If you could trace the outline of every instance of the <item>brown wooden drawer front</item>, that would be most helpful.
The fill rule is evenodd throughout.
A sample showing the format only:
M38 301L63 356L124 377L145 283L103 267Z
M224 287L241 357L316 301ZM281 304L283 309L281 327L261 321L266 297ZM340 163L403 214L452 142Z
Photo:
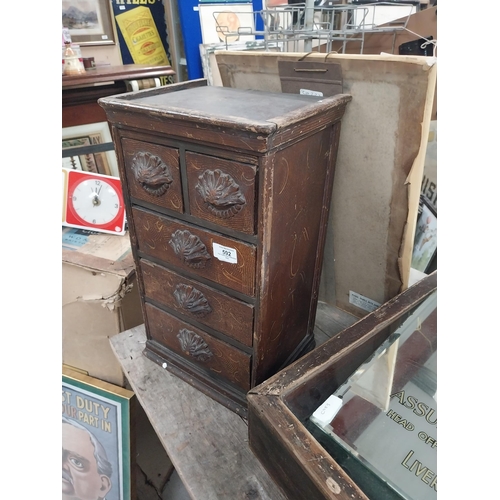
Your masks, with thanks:
M141 259L140 264L143 282L146 296L186 316L223 333L248 346L252 347L252 335L254 307L205 285L181 276L157 264Z
M191 215L248 234L255 234L255 196L256 188L255 183L256 167L251 165L191 152L186 152L186 159L190 208Z
M155 215L133 206L132 212L138 249L146 254L189 272L193 273L247 295L255 296L255 274L256 250L255 246L205 230L192 225L182 223L166 216ZM213 243L231 249L236 255L236 263L227 262L214 257Z
M130 193L132 197L181 213L184 209L180 176L179 159L179 153L178 149L126 138L122 138L125 169Z
M250 390L250 364L251 356L227 344L212 337L205 332L179 320L150 304L146 304L145 308L149 327L149 336L164 346L201 367L224 377L246 391Z

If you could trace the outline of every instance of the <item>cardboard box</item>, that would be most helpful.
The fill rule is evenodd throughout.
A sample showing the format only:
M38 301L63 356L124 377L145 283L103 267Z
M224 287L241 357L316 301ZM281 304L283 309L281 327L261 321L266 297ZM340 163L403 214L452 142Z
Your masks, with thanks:
M134 265L128 232L124 236L108 235L71 228L63 228L62 247L62 352L64 364L86 371L91 376L123 387L125 382L121 368L112 351L109 341L109 337L143 323L143 319Z

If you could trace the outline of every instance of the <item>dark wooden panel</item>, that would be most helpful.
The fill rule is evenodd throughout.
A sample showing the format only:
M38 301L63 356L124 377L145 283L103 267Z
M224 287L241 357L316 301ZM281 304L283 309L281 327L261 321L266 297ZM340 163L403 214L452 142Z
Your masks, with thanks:
M255 166L238 163L207 155L186 152L186 163L191 214L202 219L249 234L255 234L255 178L256 170Z
M255 292L255 260L256 250L254 246L205 230L193 225L185 224L165 216L156 215L134 207L132 211L133 222L135 227L135 243L139 250L150 256L155 257L171 265L193 274L198 275L247 295L254 296ZM224 262L213 256L213 242L235 250L237 254L237 263Z
M205 332L179 320L172 316L149 304L145 306L150 330L149 336L171 350L203 368L223 376L240 387L244 390L250 389L250 356L223 342L213 338Z
M253 318L254 310L252 306L193 280L188 279L161 266L141 258L140 267L146 296L186 316L223 333L248 346L252 347Z
M281 368L289 353L295 349L305 335L312 332L317 301L317 291L322 261L322 239L326 228L325 223L329 207L328 199L329 195L328 188L332 183L333 164L331 157L331 128L322 131L282 151L269 161L274 163L274 168L265 168L265 175L261 177L263 200L262 219L259 223L259 233L263 245L261 266L265 271L266 275L262 282L259 319L255 331L266 332L258 338L260 350L265 353L273 351L274 355L254 359L255 384L260 383ZM277 310L280 320L276 321Z
M62 128L70 127L107 121L107 117L106 114L98 104L96 102L87 104L69 105L62 107Z
M178 149L162 146L147 142L130 139L122 138L122 143L126 176L130 193L132 197L181 213L183 212L182 188L179 165L179 153Z

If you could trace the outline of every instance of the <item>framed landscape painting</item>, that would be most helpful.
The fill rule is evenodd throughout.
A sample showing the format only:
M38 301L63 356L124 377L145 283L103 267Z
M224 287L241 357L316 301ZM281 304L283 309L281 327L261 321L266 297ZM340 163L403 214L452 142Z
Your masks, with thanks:
M132 423L136 398L133 392L84 374L63 365L62 378L62 499L67 500L75 498L104 498L108 500L134 500L135 492L132 470L132 460L134 453Z
M109 0L62 0L62 26L68 28L73 43L83 46L90 45L107 45L116 43Z

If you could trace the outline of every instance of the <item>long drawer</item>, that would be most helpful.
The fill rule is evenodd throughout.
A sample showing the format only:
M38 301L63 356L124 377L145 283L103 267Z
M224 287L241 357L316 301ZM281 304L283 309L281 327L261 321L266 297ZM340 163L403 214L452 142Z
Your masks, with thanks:
M205 278L251 297L255 296L255 285L256 247L229 237L188 224L169 217L151 213L137 207L132 207L132 213L138 249L145 254L156 258L185 271Z
M252 346L252 335L254 307L219 291L195 281L186 278L164 267L141 258L140 266L146 297L172 309L188 318L193 319L222 333L250 347Z
M183 357L204 369L224 377L247 392L250 388L250 368L251 356L226 343L212 337L207 333L184 322L150 304L146 303L145 308L151 338Z

